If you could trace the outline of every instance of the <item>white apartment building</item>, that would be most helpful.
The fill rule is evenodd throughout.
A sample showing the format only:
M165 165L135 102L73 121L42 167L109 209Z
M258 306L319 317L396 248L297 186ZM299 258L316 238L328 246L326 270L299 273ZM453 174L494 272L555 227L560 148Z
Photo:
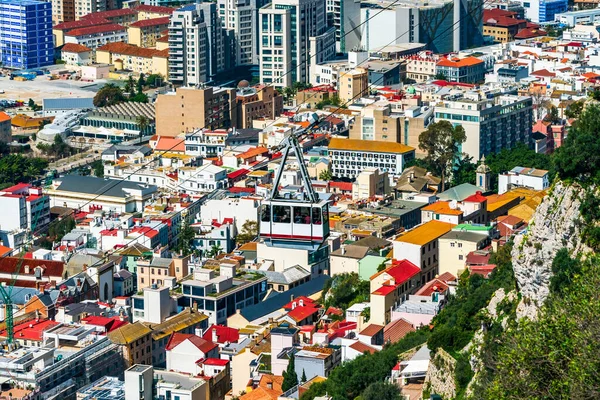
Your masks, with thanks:
M498 176L498 193L502 194L516 187L524 187L536 190L545 190L550 186L548 174L548 170L537 169L533 168L515 167L512 170Z
M146 168L140 169L139 165L134 165L130 168L117 165L105 164L104 169L104 176L109 178L122 179L133 182L154 185L162 189L175 190L178 184L174 174L175 171L166 171L163 169L159 170L154 168Z
M198 156L205 158L219 157L223 155L225 147L225 142L229 133L225 130L196 130L196 131L186 134L185 139L185 152L187 155Z
M455 125L460 125L464 128L466 135L466 141L461 145L459 150L475 160L479 160L482 156L498 152L504 148L513 148L519 141L528 145L532 143L532 130L533 112L531 96L502 95L487 99L485 93L475 92L469 92L465 94L459 94L446 99L435 106L435 121L447 120Z
M317 0L275 0L259 9L260 53L260 78L262 83L269 84L279 87L292 86L293 82L309 82L309 73L311 64L323 62L335 56L335 27L328 28L325 9L325 2Z
M126 27L118 24L105 24L107 25L94 26L83 28L74 29L65 34L65 43L74 43L85 46L93 50L94 50L108 43L119 42L128 42L128 32Z
M333 177L355 179L360 173L368 168L376 168L383 173L387 172L391 176L399 176L402 172L406 163L415 158L415 149L399 143L367 140L336 138L332 138L329 144L329 157L331 161L332 169L332 173Z
M223 28L214 3L198 3L185 6L177 10L173 13L169 27L169 80L175 84L184 86L195 85L210 81L217 75L234 65L233 54L226 32Z
M219 16L223 23L224 28L234 32L235 42L235 54L236 66L258 65L258 41L259 37L258 28L258 11L259 5L258 0L217 0Z
M216 189L222 189L227 187L227 171L223 168L210 164L206 164L198 167L183 167L178 169L178 190L188 194L200 194L215 190Z
M326 0L326 7L327 17L331 26L332 24L335 28L336 52L346 53L349 51L358 49L361 44L361 30L357 28L360 26L360 0Z

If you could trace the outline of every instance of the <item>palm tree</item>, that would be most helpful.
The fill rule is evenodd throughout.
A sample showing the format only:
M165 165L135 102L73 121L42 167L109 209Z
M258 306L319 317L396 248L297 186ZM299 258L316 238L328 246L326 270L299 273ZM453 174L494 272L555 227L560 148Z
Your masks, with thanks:
M209 256L212 258L217 257L223 250L220 246L219 244L216 244L212 246L210 251L209 252Z
M136 119L136 123L139 127L140 129L139 138L139 142L141 145L143 135L150 124L150 119L147 117L143 115L139 115Z

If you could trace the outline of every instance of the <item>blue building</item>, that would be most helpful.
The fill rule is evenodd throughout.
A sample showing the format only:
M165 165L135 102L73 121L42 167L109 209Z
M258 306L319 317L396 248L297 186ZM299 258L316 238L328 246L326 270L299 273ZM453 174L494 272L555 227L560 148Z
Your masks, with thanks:
M54 58L52 28L52 17L51 2L31 0L0 0L0 60L3 67L18 69L24 69L37 68L54 64Z

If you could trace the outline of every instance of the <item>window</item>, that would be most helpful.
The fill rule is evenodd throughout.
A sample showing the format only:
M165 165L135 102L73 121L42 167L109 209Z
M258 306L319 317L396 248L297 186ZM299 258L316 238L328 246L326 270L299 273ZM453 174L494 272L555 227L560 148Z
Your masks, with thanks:
M277 205L273 207L273 222L280 223L290 223L291 221L291 207L287 206L277 206Z
M321 213L321 209L316 207L313 207L312 212L312 223L315 225L321 225L322 223Z
M463 255L459 255L458 258L459 260L463 260Z
M310 208L308 207L294 207L294 223L299 224L310 224L311 220L310 212Z
M192 295L195 296L204 296L204 289L203 287L199 287L193 286L192 289Z
M464 247L462 245L462 243L458 243L458 247L460 248Z
M270 222L271 218L270 213L270 206L268 205L262 205L261 208L261 221L264 222Z
M285 290L284 285L278 285L278 291L283 292Z
M450 242L450 247L455 247L455 243L453 241L451 244Z

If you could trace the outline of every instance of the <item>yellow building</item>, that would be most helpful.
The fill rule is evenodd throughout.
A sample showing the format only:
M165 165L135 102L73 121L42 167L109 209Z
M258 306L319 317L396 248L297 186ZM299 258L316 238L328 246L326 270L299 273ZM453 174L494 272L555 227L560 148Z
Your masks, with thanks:
M140 20L128 26L128 43L136 46L148 48L156 46L156 41L162 36L162 32L168 29L169 21L170 17L162 17L158 18Z
M152 330L140 322L126 325L110 332L107 335L111 341L119 346L126 368L136 364L152 365Z
M116 70L124 70L131 71L135 74L159 74L168 78L168 50L157 50L138 47L122 42L115 43L109 43L97 49L96 54L96 62L114 65Z
M368 94L368 88L369 84L368 77L368 70L361 68L355 68L355 69L341 74L338 81L338 95L343 104L350 103L359 98Z
M159 18L164 17L168 17L172 15L175 9L170 7L149 5L141 4L134 8L136 12L137 10L138 15L137 19L138 21L142 20Z

